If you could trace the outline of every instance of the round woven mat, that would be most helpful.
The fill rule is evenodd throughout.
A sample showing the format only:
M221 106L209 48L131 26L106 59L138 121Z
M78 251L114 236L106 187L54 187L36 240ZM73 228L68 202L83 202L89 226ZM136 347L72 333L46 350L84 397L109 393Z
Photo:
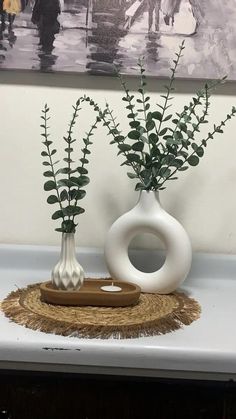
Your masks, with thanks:
M140 299L137 305L128 307L94 307L90 306L80 307L71 307L47 304L41 301L40 296L39 284L31 285L26 288L11 292L2 302L1 308L7 317L18 324L23 325L31 329L66 336L76 336L86 338L133 338L163 334L179 329L183 325L189 325L200 316L200 307L198 303L183 293L174 293L169 295L147 294L141 294Z

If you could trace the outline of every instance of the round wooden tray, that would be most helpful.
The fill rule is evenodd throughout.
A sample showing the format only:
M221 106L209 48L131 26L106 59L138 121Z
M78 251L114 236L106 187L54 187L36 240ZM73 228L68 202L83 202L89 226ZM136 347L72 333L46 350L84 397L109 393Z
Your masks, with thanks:
M110 279L86 279L81 288L77 291L69 291L59 290L54 287L51 281L45 282L40 285L41 300L47 303L59 305L80 306L99 306L120 307L129 306L137 304L140 296L141 290L139 286L126 282L114 281ZM117 292L110 292L104 291L100 288L105 285L111 285L111 282L123 289Z

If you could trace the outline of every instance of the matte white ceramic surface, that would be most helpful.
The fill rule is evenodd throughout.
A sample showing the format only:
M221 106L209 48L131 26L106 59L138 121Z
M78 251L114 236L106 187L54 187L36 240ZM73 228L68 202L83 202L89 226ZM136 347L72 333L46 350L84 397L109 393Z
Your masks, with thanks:
M71 291L72 290L78 290L82 286L84 279L84 271L82 267L78 262L76 258L75 251L75 242L73 233L63 233L61 243L61 250L60 259L52 271L51 275L52 283L59 289Z
M4 315L0 313L0 367L13 369L97 373L145 376L205 378L228 380L236 378L236 342L235 331L236 307L235 303L236 287L236 255L228 255L194 254L192 266L188 278L181 289L190 296L198 300L202 308L202 313L200 319L177 331L165 335L135 339L120 340L114 339L103 340L97 339L82 339L71 337L58 336L30 330L9 321ZM22 246L0 245L0 299L2 299L11 291L29 284L49 280L51 267L56 261L59 248L36 246ZM79 249L78 254L88 276L100 277L107 275L101 249ZM151 266L156 255L140 251L133 254L136 261L141 261L143 267Z
M184 229L180 223L163 209L160 203L158 192L148 191L142 191L135 207L125 214L120 217L112 226L107 235L105 246L105 257L109 272L114 279L121 281L126 281L138 284L143 292L165 294L173 292L185 279L191 267L192 253L190 241ZM163 242L166 248L166 258L164 264L160 269L153 272L143 272L136 268L131 262L128 253L128 248L133 238L140 233L150 233L159 237Z

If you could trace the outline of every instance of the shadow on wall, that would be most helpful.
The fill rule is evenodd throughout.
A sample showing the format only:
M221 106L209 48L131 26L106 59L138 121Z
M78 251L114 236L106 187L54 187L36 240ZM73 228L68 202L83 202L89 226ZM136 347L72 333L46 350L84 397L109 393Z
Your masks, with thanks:
M0 70L0 84L19 85L44 86L64 88L77 88L83 90L113 90L118 91L122 89L119 82L115 77L101 76L93 76L85 74L80 75L73 73L45 73L27 71L9 70ZM178 79L175 81L176 93L189 94L194 93L204 85L204 80L192 80ZM161 78L148 77L148 91L159 92L164 91L163 85L165 84L165 79ZM214 92L214 95L222 95L235 96L236 94L236 82L226 82L225 85L221 86L218 90ZM137 90L137 76L127 76L129 80L129 86L130 90ZM98 77L100 77L99 84L98 81Z

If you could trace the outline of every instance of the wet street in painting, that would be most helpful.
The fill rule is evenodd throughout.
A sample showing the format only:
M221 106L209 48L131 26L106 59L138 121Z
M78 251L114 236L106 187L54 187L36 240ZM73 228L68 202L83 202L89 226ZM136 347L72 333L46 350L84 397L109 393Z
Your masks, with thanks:
M156 0L85 0L64 0L61 13L58 18L60 29L44 43L40 45L39 31L36 24L31 23L33 1L29 2L27 8L15 18L12 28L7 24L0 26L0 69L27 69L49 71L87 72L91 74L111 74L114 70L114 63L124 74L135 74L137 70L137 59L144 55L148 74L156 76L166 76L172 57L181 42L185 38L186 49L179 72L179 77L208 78L216 78L228 73L229 79L236 79L236 53L234 45L236 34L236 8L233 0L229 0L226 4L220 0L178 0L179 6L173 19L168 17L168 8L170 3L177 0Z

